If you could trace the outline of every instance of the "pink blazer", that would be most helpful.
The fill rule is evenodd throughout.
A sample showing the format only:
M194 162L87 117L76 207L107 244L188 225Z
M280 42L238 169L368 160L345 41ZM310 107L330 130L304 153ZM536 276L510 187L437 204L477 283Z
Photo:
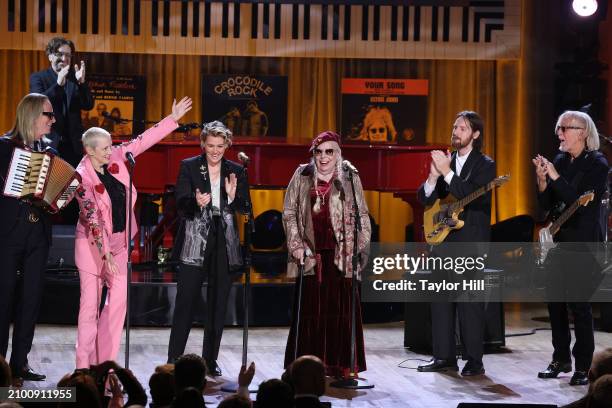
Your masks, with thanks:
M80 208L80 215L75 234L76 238L75 259L78 266L94 263L100 272L103 261L102 256L110 251L110 238L112 234L112 210L110 197L103 184L98 177L88 157L84 156L76 169L82 178L82 183L77 190L77 198ZM129 142L114 146L107 170L118 180L126 186L126 206L130 204L127 199L129 179L128 169L125 162L125 154L130 151L135 157L157 143L179 126L171 117L167 117ZM132 187L133 202L129 211L132 211L132 238L137 234L137 225L134 213L134 205L137 195L136 188ZM83 246L83 240L88 240L87 244ZM126 207L126 221L128 209Z

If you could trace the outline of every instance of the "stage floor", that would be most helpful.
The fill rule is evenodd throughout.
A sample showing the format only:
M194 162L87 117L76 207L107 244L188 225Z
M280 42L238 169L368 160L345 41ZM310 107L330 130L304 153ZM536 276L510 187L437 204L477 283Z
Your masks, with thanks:
M458 402L554 403L561 406L577 399L586 393L587 386L573 387L568 384L571 373L561 375L559 379L545 380L537 379L537 371L545 368L550 361L552 350L549 330L537 330L534 335L506 337L507 348L499 353L485 355L484 361L486 372L484 376L466 379L457 374L419 373L415 368L421 361L428 360L430 356L413 353L403 347L403 323L365 325L365 339L368 370L361 375L375 385L374 389L354 392L329 388L323 400L330 401L334 407L456 407ZM76 326L38 325L29 361L35 371L45 373L48 378L45 382L25 382L25 388L52 388L63 375L74 370ZM131 330L130 367L147 390L148 380L156 365L165 363L170 329L166 328L136 328ZM283 371L282 365L288 328L252 328L250 334L249 361L255 361L257 369L254 384L270 378L279 378ZM236 379L241 361L242 331L237 328L227 328L224 334L219 360L224 376L216 379L209 379L205 397L207 406L215 407L226 394L218 390L223 382ZM511 335L549 326L541 322L547 315L544 305L506 305L506 334ZM186 353L201 353L203 329L192 329ZM595 332L596 351L612 345L612 333ZM124 364L123 345L119 363Z

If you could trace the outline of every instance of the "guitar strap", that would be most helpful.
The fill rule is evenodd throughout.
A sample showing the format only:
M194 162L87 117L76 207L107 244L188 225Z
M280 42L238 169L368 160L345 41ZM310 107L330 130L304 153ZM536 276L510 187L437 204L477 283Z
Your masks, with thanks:
M551 211L551 217L554 221L556 219L565 211L566 207L565 203L560 199L554 206ZM585 175L585 171L583 169L579 169L576 173L568 183L570 185L576 190L577 190ZM590 152L587 152L585 159L588 159Z
M483 160L484 156L485 155L481 155L480 159L471 166L468 172L465 176L463 176L459 174L455 171L455 172L459 177L465 181L468 181L472 173L472 171L476 166L478 164ZM456 165L457 155L459 154L455 150L452 154L452 160L454 160L455 168L456 171ZM464 168L467 163L467 159L464 165ZM462 167L462 171L463 173L463 169Z

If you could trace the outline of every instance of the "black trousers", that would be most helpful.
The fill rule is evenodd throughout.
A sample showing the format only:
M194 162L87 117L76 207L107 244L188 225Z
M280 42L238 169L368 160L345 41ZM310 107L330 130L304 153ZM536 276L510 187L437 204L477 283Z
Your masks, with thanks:
M456 360L455 323L456 313L459 321L461 341L464 348L463 355L463 359L476 364L482 364L482 358L484 350L485 306L483 302L436 302L431 303L433 355L435 359Z
M594 349L594 335L593 320L590 303L584 302L564 303L561 302L557 303L549 303L548 307L552 332L552 341L554 350L553 355L553 360L561 362L571 362L570 348L571 338L568 315L568 308L572 312L574 319L574 329L576 340L572 352L575 359L575 369L579 371L588 371L591 365Z
M206 277L208 281L207 288L206 317L202 356L207 360L217 360L224 326L228 298L232 283L232 276L230 275L224 235L221 228L219 217L214 217L218 233L210 231L205 252L203 267L181 264L178 276L176 299L168 352L168 362L173 362L184 353L185 348L195 312L200 296L203 283Z
M553 355L553 360L566 363L571 361L571 355L575 357L575 369L579 371L589 371L594 351L594 335L593 318L589 299L602 278L601 267L587 246L582 247L575 243L569 244L561 243L558 247L550 251L546 265L547 287L547 295L549 299L558 301L548 303L548 308L552 333ZM576 341L570 355L571 337L568 314L570 310L573 316Z
M34 335L35 325L38 317L44 280L44 273L49 251L49 243L41 218L36 222L28 222L28 210L23 210L17 221L15 226L7 236L0 236L0 282L0 355L6 357L8 349L9 331L11 320L14 324L12 340L12 350L9 364L14 374L21 371L27 363L27 356L30 351Z

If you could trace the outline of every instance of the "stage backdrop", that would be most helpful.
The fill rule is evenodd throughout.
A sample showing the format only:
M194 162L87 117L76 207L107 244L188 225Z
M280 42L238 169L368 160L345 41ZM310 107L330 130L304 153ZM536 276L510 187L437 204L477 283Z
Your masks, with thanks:
M94 126L103 128L110 132L113 137L120 138L134 134L141 134L144 130L146 82L144 76L126 75L88 75L87 82L95 101L94 108L90 111L81 111L81 118L84 130ZM122 121L119 119L127 119Z
M519 60L455 60L408 59L386 60L379 59L355 60L320 58L248 58L163 54L107 53L102 46L111 42L113 36L100 36L100 48L78 54L77 60L85 59L88 73L142 75L147 78L147 120L157 120L171 112L172 98L190 94L194 99L194 108L184 117L183 122L201 122L201 88L193 85L201 80L201 75L228 72L236 74L247 72L260 75L287 75L289 80L287 142L305 144L304 161L308 160L307 147L315 134L328 129L340 131L340 97L341 79L352 77L427 78L429 82L427 143L448 143L448 135L457 112L464 109L476 109L485 119L484 152L495 159L499 173L510 173L512 178L506 186L494 192L493 221L526 213L535 214L534 173L530 158L542 151L541 143L555 139L551 129L556 120L550 99L554 92L554 64L561 52L572 58L571 51L559 44L556 34L563 21L563 13L553 0L521 1L521 36L524 40ZM4 133L13 126L17 103L28 91L30 73L49 68L49 61L43 50L46 43L54 34L45 32L28 37L39 46L31 48L12 46L23 50L0 49L0 66L11 67L0 71L0 128ZM410 220L410 206L390 193L367 192L370 211L380 225L381 240L391 242L404 241L404 227ZM283 191L258 190L252 193L255 212L272 208L282 209ZM77 44L77 52L87 49Z
M428 80L422 79L414 80L408 79L362 78L344 78L341 85L342 123L341 128L344 141L358 141L370 143L393 143L419 145L424 144L427 121Z
M204 75L202 79L202 115L204 122L218 120L224 123L232 132L235 136L256 137L274 137L285 138L287 133L287 112L288 80L286 76L270 76L239 74L217 74L213 75Z

